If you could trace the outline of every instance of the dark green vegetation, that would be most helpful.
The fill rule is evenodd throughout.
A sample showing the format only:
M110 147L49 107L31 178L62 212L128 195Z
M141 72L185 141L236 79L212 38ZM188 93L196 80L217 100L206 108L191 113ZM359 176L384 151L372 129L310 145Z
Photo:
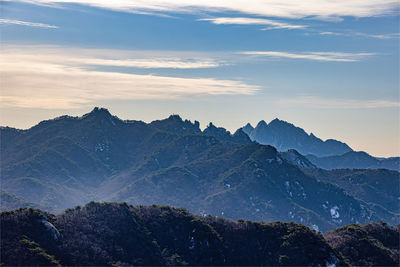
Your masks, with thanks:
M236 219L247 219L257 221L291 221L304 224L323 231L348 224L383 220L393 225L399 222L399 208L394 202L399 191L399 173L382 170L363 173L366 181L384 177L385 182L369 191L370 186L366 186L363 191L354 190L346 183L337 182L354 173L350 169L339 172L318 172L307 159L296 152L278 153L274 147L253 143L240 128L234 135L211 124L202 132L197 122L184 121L177 115L147 124L139 121L122 121L105 110L96 108L92 112L81 117L63 117L43 122L28 130L19 130L1 127L1 179L2 195L1 210L9 210L18 207L36 207L58 213L66 208L84 204L92 200L126 202L136 205L160 204L186 208L197 214L209 214ZM368 196L368 192L377 192L386 198Z
M367 223L369 224L360 225L354 224L332 230L325 234L325 238L330 245L347 258L352 265L361 266L399 266L399 251L400 227L398 224L397 228L391 227L384 223Z
M120 266L131 265L231 265L306 266L344 266L349 264L372 265L398 265L399 241L399 229L382 224L351 225L337 229L328 233L325 240L322 234L301 225L290 223L258 223L247 221L235 221L209 216L195 216L183 209L177 209L164 206L131 206L124 203L97 203L91 202L85 206L66 210L63 214L56 216L36 209L23 209L1 213L1 263L5 265L45 265L49 266L62 265ZM358 245L359 239L367 244L368 252Z

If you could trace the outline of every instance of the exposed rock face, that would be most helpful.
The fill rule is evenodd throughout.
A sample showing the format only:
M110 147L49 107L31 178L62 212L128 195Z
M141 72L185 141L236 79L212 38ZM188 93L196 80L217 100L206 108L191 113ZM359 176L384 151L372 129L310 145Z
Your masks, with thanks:
M61 233L59 232L55 226L46 220L44 219L42 219L41 222L51 234L51 235L55 241L58 241L62 239L63 237Z

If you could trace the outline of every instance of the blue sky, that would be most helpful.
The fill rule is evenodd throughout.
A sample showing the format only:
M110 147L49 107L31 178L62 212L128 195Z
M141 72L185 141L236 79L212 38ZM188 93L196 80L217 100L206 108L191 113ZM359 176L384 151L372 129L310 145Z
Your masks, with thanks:
M0 124L26 129L41 120L65 114L80 115L97 106L104 106L121 118L149 121L165 117L173 113L192 120L199 120L204 128L210 121L233 131L248 122L255 124L262 119L269 121L276 117L291 122L324 139L333 138L346 142L355 150L363 150L375 156L400 156L399 85L399 4L395 1L379 0L355 0L339 1L317 0L298 1L292 0L217 0L149 0L145 1L125 0L69 0L27 0L23 1L0 1L1 59L1 89Z

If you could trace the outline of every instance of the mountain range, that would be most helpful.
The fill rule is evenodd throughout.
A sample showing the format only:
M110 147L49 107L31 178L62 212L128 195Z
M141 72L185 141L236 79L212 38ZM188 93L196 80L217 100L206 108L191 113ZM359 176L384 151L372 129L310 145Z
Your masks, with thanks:
M274 119L268 124L263 120L259 122L255 128L248 123L242 129L250 138L250 139L259 143L276 147L278 151L285 152L288 150L296 150L300 155L305 155L310 162L316 167L327 169L339 169L343 168L356 169L378 169L382 168L394 170L400 170L400 157L382 158L376 158L362 151L356 152L345 143L333 139L329 139L324 141L317 137L312 133L308 134L302 129L290 123L278 119Z
M320 168L327 169L339 169L343 168L354 169L356 168L361 169L383 169L400 170L400 157L381 158L377 158L372 156L365 152L361 151L357 152L351 151L341 155L337 155L322 157L317 157L313 155L306 155L307 159L314 164Z
M192 122L173 115L166 119L146 123L141 121L121 120L105 109L96 108L91 112L80 117L65 116L42 122L26 131L7 127L1 127L1 210L9 210L19 207L35 207L58 213L65 209L93 201L107 201L126 202L136 205L147 205L156 204L183 207L197 214L208 214L235 219L245 219L257 221L290 221L301 223L320 231L324 231L352 223L363 223L382 220L394 225L399 222L398 194L399 190L399 172L388 170L363 170L359 172L352 170L331 171L315 168L309 159L294 150L282 153L272 146L259 144L252 141L241 128L233 134L210 123L204 131L200 130L198 121ZM353 190L358 184L363 185L362 190ZM370 197L369 191L382 197Z
M311 154L317 156L323 156L340 155L353 150L348 145L339 141L331 139L324 141L312 134L308 134L301 128L297 127L290 123L278 119L274 119L268 124L263 120L259 122L255 128L248 124L242 128L243 130L251 139L256 141L261 144L266 144L274 146L280 151L285 151L289 149L294 149L304 155Z
M96 203L92 202L84 206L67 210L58 216L36 209L21 209L14 211L0 213L1 229L1 266L12 266L145 266L181 266L185 265L194 266L399 266L399 227L395 228L383 223L354 224L335 229L323 235L303 225L279 222L269 223L260 223L240 220L236 221L210 216L196 216L183 209L178 209L165 206L131 206L124 203Z

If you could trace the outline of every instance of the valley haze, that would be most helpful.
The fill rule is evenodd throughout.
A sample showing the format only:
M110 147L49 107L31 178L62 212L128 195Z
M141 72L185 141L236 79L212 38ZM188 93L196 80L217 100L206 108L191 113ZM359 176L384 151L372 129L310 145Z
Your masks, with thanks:
M0 0L0 266L395 266L399 266L400 252L400 4L398 0L34 0Z
M377 159L363 152L353 152L349 146L337 140L324 141L289 123L276 119L268 125L263 121L253 130L259 135L246 135L249 125L232 133L211 123L202 131L197 121L184 120L177 115L148 123L132 120L121 120L106 109L96 107L91 112L79 117L63 116L42 122L26 131L7 127L1 127L1 147L2 209L28 206L41 208L56 212L92 201L123 201L133 204L160 204L186 208L198 214L210 214L236 219L245 218L260 221L290 220L323 230L342 225L380 220L395 224L399 218L398 201L399 193L399 158ZM263 145L250 138L261 138L264 130L272 143ZM316 155L300 153L296 150L311 149ZM284 150L277 150L273 145L278 145ZM333 150L339 153L332 156Z

